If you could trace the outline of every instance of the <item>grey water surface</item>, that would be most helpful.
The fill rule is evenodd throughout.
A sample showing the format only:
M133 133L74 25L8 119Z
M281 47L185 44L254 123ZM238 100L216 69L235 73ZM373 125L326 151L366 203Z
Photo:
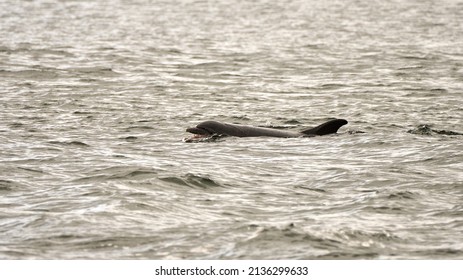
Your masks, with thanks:
M371 1L367 0L205 1L154 1L132 0L94 1L39 0L35 1L0 1L0 259L463 259L463 0L411 0ZM186 143L181 140L189 136L185 129L205 120L274 127L297 131L332 119L343 118L350 122L335 135L309 138L227 138L208 142Z

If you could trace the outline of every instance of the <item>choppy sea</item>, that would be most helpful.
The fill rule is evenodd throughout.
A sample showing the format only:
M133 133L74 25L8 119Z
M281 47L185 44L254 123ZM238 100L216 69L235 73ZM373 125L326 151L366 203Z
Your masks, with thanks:
M132 0L94 1L39 0L35 1L0 1L0 180L0 259L463 259L463 2L458 0L413 0L369 1L365 0L203 1L154 1ZM350 122L335 135L307 138L227 138L212 142L184 143L185 129L205 120L274 127L295 131L317 125L332 118L344 118Z

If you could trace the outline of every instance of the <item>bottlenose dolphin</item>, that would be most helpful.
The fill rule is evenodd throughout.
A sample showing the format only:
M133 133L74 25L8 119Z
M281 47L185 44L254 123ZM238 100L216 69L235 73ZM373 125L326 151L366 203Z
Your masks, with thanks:
M257 137L261 136L285 138L306 137L331 134L336 133L340 127L348 123L345 119L335 119L324 123L316 127L304 130L300 132L293 132L269 128L240 125L225 123L214 121L208 121L202 122L195 127L187 128L186 131L196 135L186 140L193 140L211 137L212 136L225 136L248 137Z

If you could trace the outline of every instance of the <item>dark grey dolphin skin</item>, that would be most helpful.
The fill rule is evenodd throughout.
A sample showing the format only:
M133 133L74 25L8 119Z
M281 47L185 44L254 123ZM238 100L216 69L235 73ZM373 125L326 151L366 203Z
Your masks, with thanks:
M292 132L275 129L240 125L225 123L214 121L206 121L199 124L195 127L185 129L187 132L195 134L195 138L202 138L217 135L243 137L259 137L261 136L287 138L304 137L332 134L337 132L340 127L348 123L345 119L335 119L324 123L316 127L298 132Z

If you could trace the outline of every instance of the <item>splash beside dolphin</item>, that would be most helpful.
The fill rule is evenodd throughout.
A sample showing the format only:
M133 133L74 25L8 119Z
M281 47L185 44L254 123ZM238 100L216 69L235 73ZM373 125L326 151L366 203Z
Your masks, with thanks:
M348 123L345 119L335 119L324 123L316 127L304 130L300 132L293 132L276 129L259 127L240 125L225 123L214 121L206 121L199 124L195 127L187 128L186 131L195 135L193 137L186 139L188 141L216 136L254 137L275 137L286 138L305 137L318 136L336 133L340 127Z

